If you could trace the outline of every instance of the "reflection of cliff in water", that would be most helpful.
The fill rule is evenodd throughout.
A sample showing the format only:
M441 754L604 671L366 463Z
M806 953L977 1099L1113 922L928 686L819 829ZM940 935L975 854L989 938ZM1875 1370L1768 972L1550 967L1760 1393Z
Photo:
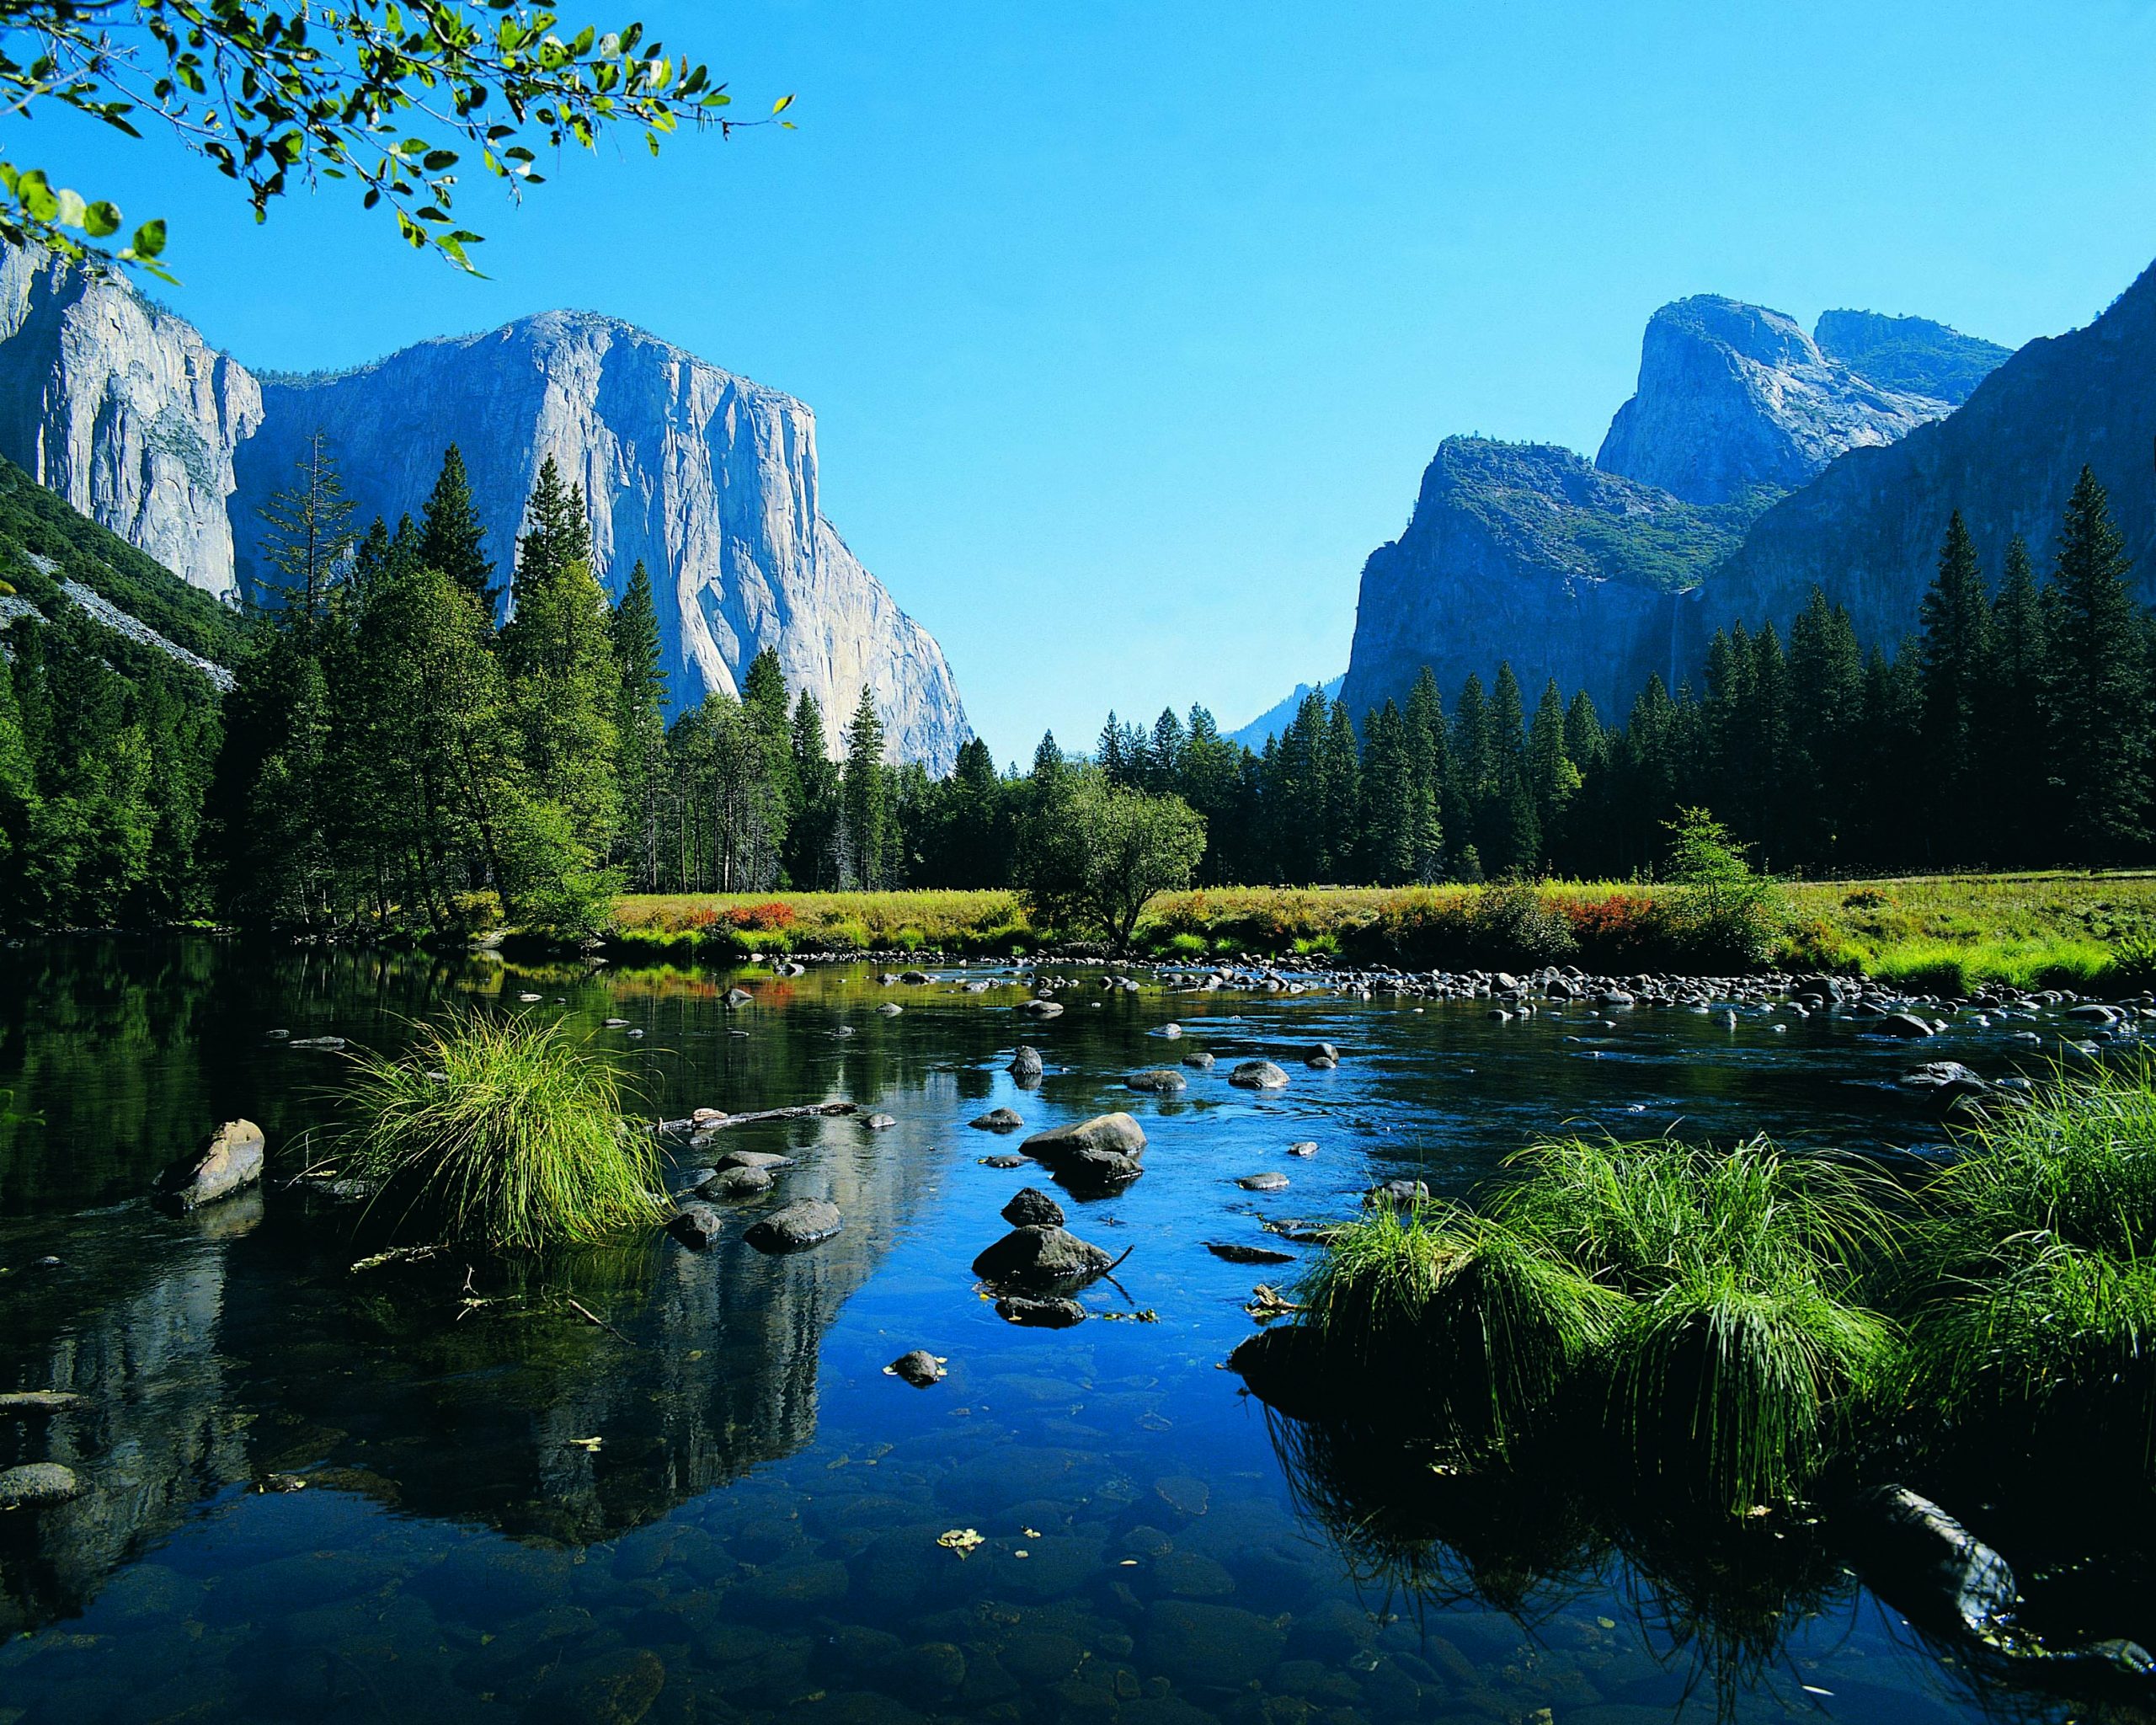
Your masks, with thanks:
M81 1610L113 1571L180 1522L198 1503L249 1478L247 1419L219 1334L234 1244L262 1220L262 1194L250 1192L182 1223L109 1214L80 1220L50 1244L65 1258L60 1269L16 1271L0 1336L0 1386L57 1389L82 1394L83 1404L40 1421L0 1423L0 1466L28 1460L56 1460L73 1468L88 1489L72 1502L39 1512L0 1517L0 1636Z
M111 1573L217 1493L290 1472L425 1516L476 1519L516 1535L580 1543L616 1535L806 1444L814 1434L819 1343L846 1298L867 1280L904 1222L913 1183L906 1147L843 1119L806 1123L789 1138L759 1137L753 1146L795 1153L771 1201L829 1196L847 1219L838 1238L792 1258L765 1258L739 1238L755 1210L737 1212L720 1243L698 1253L663 1239L574 1256L519 1274L460 1257L353 1274L350 1212L307 1212L306 1201L279 1191L252 1195L175 1223L133 1206L45 1227L38 1242L69 1263L34 1295L12 1295L0 1354L0 1386L61 1387L88 1398L82 1412L0 1435L7 1459L59 1459L75 1467L90 1489L77 1503L20 1519L0 1541L6 1612L14 1627L79 1610Z

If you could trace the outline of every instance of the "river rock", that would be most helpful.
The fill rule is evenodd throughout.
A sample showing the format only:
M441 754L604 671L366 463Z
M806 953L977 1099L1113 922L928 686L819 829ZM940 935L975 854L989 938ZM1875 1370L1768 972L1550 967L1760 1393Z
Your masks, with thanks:
M735 1201L766 1194L775 1183L771 1169L762 1167L733 1167L717 1170L696 1189L707 1199Z
M1216 1063L1215 1056L1208 1051L1194 1050L1182 1057L1182 1063L1184 1066L1203 1071L1211 1069Z
M1136 1092L1150 1093L1173 1093L1187 1088L1187 1081L1182 1073L1172 1069L1152 1069L1132 1074L1124 1081L1126 1087Z
M67 1502L78 1495L83 1488L75 1472L60 1463L46 1461L22 1464L0 1471L0 1509L35 1508Z
M1870 1027L1877 1033L1908 1039L1919 1039L1931 1037L1935 1033L1931 1025L1913 1013L1906 1012L1886 1013Z
M1240 1063L1230 1071L1229 1082L1239 1087L1263 1090L1283 1087L1289 1081L1288 1076L1283 1069L1269 1060L1254 1060Z
M780 1153L744 1151L734 1151L723 1153L713 1159L713 1172L723 1172L734 1169L750 1169L775 1170L792 1165L794 1159Z
M941 1381L945 1375L943 1368L936 1357L924 1349L916 1348L901 1355L885 1368L886 1372L917 1388L926 1388Z
M1175 1599L1161 1599L1149 1608L1145 1651L1149 1664L1177 1683L1237 1690L1263 1679L1280 1660L1285 1647L1285 1632L1271 1620L1235 1607Z
M0 1393L0 1418L29 1418L47 1417L84 1405L88 1398L76 1392L45 1390Z
M1006 1171L1017 1169L1027 1166L1028 1158L1017 1155L995 1155L978 1159L981 1166Z
M1427 1185L1423 1181L1402 1178L1388 1179L1371 1188L1364 1195L1364 1204L1374 1208L1406 1208L1428 1203L1431 1196Z
M900 973L898 980L903 985L920 986L927 985L932 980L928 973L915 968Z
M1857 1503L1862 1523L1865 1578L1919 1623L1953 1627L1979 1637L1989 1636L2011 1616L2019 1597L2015 1578L2005 1560L1935 1503L1906 1487L1889 1484L1865 1494Z
M1106 1269L1113 1260L1107 1252L1058 1226L1018 1226L978 1255L972 1265L973 1274L985 1282L1017 1287L1045 1288L1087 1283Z
M1209 1252L1228 1262L1239 1264L1277 1266L1296 1262L1295 1256L1269 1248L1237 1242L1203 1242Z
M1265 1172L1237 1178L1236 1184L1246 1190L1264 1193L1275 1192L1287 1188L1289 1183L1288 1176L1277 1172Z
M1340 1059L1340 1053L1337 1046L1329 1043L1320 1043L1305 1056L1305 1064L1315 1069L1329 1070L1337 1066Z
M891 1018L902 1014L904 1008L899 1002L887 1001L878 1004L875 1010L878 1015Z
M1002 1134L1021 1129L1024 1124L1022 1117L1009 1108L998 1108L973 1119L969 1124L972 1129Z
M728 990L723 998L723 1004L728 1008L736 1008L744 1007L753 1003L754 996L745 990L735 987Z
M1065 1009L1061 1002L1048 998L1034 998L1022 1003L1018 1010L1035 1017L1045 1019L1060 1016Z
M886 1113L877 1113L867 1116L863 1124L870 1130L883 1130L896 1125L897 1122L894 1117Z
M1041 1299L1007 1294L995 1300L995 1311L1008 1322L1023 1327L1057 1328L1069 1327L1086 1320L1086 1310L1075 1300L1066 1297Z
M683 1206L667 1223L667 1231L685 1245L699 1249L708 1247L718 1236L722 1230L722 1220L718 1212L707 1204L691 1203Z
M750 1244L767 1253L782 1253L809 1247L837 1234L844 1225L842 1217L836 1206L823 1199L803 1199L789 1204L753 1224L743 1236Z
M244 1119L225 1123L212 1133L202 1150L168 1167L157 1178L154 1196L160 1207L181 1213L221 1199L260 1181L266 1146L261 1127Z
M1144 1172L1139 1159L1145 1143L1143 1130L1129 1114L1118 1112L1036 1134L1021 1144L1024 1153L1048 1167L1058 1180L1075 1191L1105 1191L1131 1183Z
M1926 1093L1943 1100L1988 1095L1993 1087L1967 1065L1958 1061L1944 1060L1926 1063L1904 1073L1900 1081L1903 1087Z
M1066 1216L1061 1207L1052 1196L1033 1187L1025 1187L1015 1194L1000 1213L1012 1226L1057 1227L1064 1224Z
M1043 1075L1043 1064L1039 1051L1028 1045L1019 1045L1006 1069L1021 1085L1038 1082Z
M1315 1141L1304 1140L1291 1144L1286 1151L1289 1156L1299 1158L1307 1158L1312 1156L1317 1152L1318 1146Z
M1165 1039L1180 1039L1183 1033L1182 1027L1177 1023L1171 1022L1158 1027L1155 1033Z

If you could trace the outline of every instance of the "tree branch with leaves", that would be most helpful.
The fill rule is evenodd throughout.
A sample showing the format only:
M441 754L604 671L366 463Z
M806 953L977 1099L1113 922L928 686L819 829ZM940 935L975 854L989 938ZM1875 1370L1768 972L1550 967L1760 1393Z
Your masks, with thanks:
M26 120L52 105L72 109L137 139L143 122L160 124L243 189L259 222L293 186L330 179L354 182L364 208L387 210L405 242L477 273L468 251L483 236L457 225L453 206L462 174L475 165L504 183L514 199L543 180L539 151L573 144L592 149L610 129L641 128L651 152L681 126L779 125L792 96L780 99L767 118L747 123L724 115L731 99L703 64L670 54L636 22L612 30L563 25L556 12L519 0L304 0L282 11L259 0L0 0L0 123ZM24 164L12 149L0 163L0 238L99 269L138 268L164 280L165 222L146 220L115 248L125 223L117 206L60 185L50 166Z

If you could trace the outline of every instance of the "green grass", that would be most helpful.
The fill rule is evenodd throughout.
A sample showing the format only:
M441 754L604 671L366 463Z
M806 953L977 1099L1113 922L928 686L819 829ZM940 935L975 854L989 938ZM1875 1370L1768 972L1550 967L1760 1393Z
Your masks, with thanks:
M1665 885L1614 882L1545 882L1531 889L1459 886L1416 888L1214 888L1159 896L1139 924L1136 944L1170 960L1250 954L1341 955L1353 960L1524 968L1554 960L1623 974L1665 968L1726 969L1734 960L1689 924L1680 897ZM1785 969L1871 975L1914 991L1961 995L1989 984L2119 992L2156 984L2156 875L2044 873L1782 884L1780 931L1772 943L1772 961ZM928 948L977 956L1036 950L1054 934L1033 927L1014 894L1001 890L632 896L617 901L611 954L617 963L728 963L783 952ZM734 921L776 901L792 913L785 927L739 927Z
M1426 1386L1426 1416L1474 1455L1502 1458L1532 1435L1563 1429L1622 1459L1636 1475L1732 1511L1795 1498L1846 1443L1855 1408L1881 1378L1896 1341L1891 1324L1858 1302L1866 1255L1891 1247L1894 1235L1874 1179L1847 1167L1790 1158L1757 1138L1723 1152L1667 1141L1627 1144L1571 1140L1534 1146L1513 1161L1508 1178L1476 1211L1448 1204L1371 1217L1342 1230L1301 1288L1305 1323L1350 1363Z
M512 1252L593 1242L664 1218L657 1153L652 1140L622 1119L620 1075L603 1055L572 1041L560 1020L472 1012L423 1027L413 1048L395 1059L367 1051L356 1055L345 1096L351 1119L342 1144L344 1172L384 1183L377 1202L440 1237Z
M2028 1106L1969 1130L1964 1156L1929 1186L1916 1242L1912 1296L1918 1305L1909 1376L1950 1424L1997 1422L2081 1446L2115 1450L2156 1477L2156 1073L2146 1059L2052 1080Z

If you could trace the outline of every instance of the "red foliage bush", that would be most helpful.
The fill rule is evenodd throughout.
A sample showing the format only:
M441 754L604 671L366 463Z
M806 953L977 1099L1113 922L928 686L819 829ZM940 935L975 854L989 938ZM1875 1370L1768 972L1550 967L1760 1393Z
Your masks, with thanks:
M744 930L774 932L788 929L796 921L793 907L785 902L773 900L751 905L730 907L727 914L734 927Z

